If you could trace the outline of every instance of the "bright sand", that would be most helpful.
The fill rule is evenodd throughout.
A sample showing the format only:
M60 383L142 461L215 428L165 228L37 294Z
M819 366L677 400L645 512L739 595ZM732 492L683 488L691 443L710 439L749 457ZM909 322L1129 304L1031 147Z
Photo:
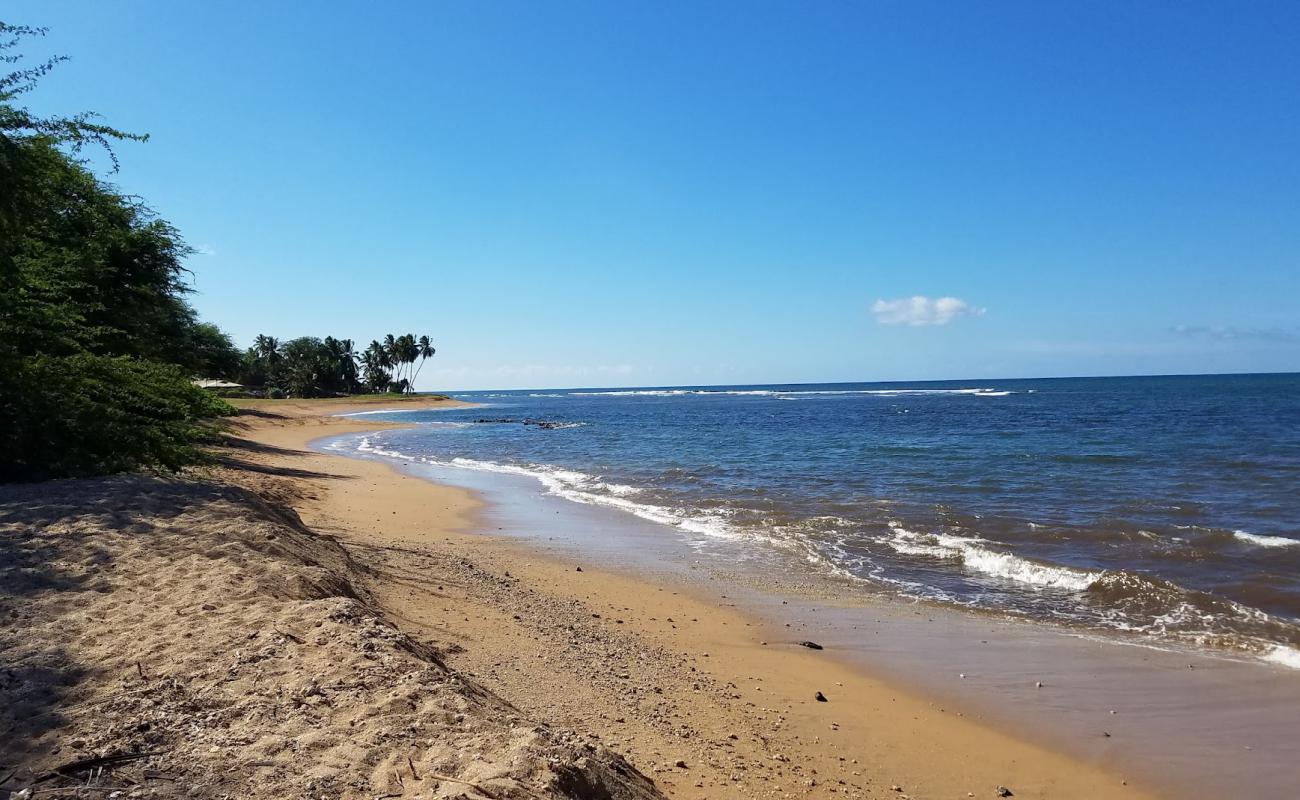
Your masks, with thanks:
M674 797L835 796L994 797L1002 785L1021 798L1134 798L1155 796L1117 774L1006 733L892 682L886 682L790 640L790 631L774 630L691 587L656 585L627 575L548 557L537 546L483 533L482 500L473 493L404 474L384 463L315 452L307 448L313 439L382 427L366 418L316 417L386 407L372 403L282 401L242 404L277 417L240 417L244 436L264 447L239 451L239 458L274 476L264 488L291 503L309 526L337 538L377 575L372 588L399 627L454 651L447 659L536 718L597 734ZM575 612L605 633L593 640L580 639L555 611Z

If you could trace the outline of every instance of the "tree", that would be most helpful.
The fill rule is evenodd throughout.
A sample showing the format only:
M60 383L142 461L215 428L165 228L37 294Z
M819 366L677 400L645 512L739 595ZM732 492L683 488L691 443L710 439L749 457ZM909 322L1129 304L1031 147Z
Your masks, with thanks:
M257 387L273 387L279 382L280 361L279 342L275 337L259 334L250 348L244 353L237 380L246 386Z
M336 367L329 350L318 337L299 337L285 343L280 350L281 365L276 386L285 394L294 397L317 397L330 391L330 378Z
M390 333L385 336L382 345L385 356L386 368L389 370L390 378L396 381L400 367L400 346L394 334Z
M418 353L418 346L414 336L408 333L396 338L396 342L398 353L398 361L402 368L399 374L399 381L402 385L402 392L411 392L410 372Z
M435 348L431 344L430 337L426 335L422 335L417 342L418 348L419 365L416 370L411 382L413 387L423 366L426 359L433 356L436 352Z
M352 393L359 388L357 377L357 356L351 339L338 339L328 336L323 340L333 365L333 372L330 383L333 390L346 393Z
M238 377L242 366L242 356L234 346L229 336L214 324L199 322L189 328L187 349L189 358L185 365L193 375L205 378L234 379Z
M145 141L145 136L122 132L94 121L93 115L41 117L16 104L62 58L0 76L0 480L35 479L143 468L174 469L202 458L203 418L233 411L224 402L190 384L192 372L232 367L234 350L218 328L200 323L186 299L184 258L191 252L175 229L134 198L126 197L92 173L77 156L86 143L102 144L117 170L112 141ZM44 30L0 23L0 63L17 64L22 57L11 52L22 40L44 34Z
M372 341L360 357L362 369L362 382L373 392L387 392L391 382L391 377L389 371L390 364L387 353L378 341Z

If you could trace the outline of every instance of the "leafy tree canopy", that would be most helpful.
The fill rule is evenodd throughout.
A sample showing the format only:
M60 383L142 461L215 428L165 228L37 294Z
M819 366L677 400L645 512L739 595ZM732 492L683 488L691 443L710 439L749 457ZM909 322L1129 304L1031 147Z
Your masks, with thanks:
M177 231L137 199L126 196L94 174L79 156L86 144L101 144L117 167L111 144L116 141L143 141L148 137L120 131L98 122L94 114L40 117L19 102L62 57L24 68L14 48L25 40L44 35L42 29L0 23L0 62L13 68L0 78L0 479L25 479L89 474L141 467L173 469L200 457L201 418L231 409L190 383L190 376L224 376L238 371L240 357L226 336L212 324L200 323L186 300L184 259L191 252Z

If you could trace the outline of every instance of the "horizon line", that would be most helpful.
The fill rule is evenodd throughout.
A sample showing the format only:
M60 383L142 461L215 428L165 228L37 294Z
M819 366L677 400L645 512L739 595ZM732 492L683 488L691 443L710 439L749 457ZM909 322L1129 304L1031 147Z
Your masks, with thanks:
M1259 372L1125 374L1112 374L983 378L870 380L866 381L814 381L792 382L685 384L591 386L502 388L450 389L418 391L414 394L443 394L497 392L562 391L591 390L646 390L693 389L729 387L810 386L950 383L967 382L1070 380L1089 379L1158 378L1273 376L1300 375L1300 371L1263 371Z

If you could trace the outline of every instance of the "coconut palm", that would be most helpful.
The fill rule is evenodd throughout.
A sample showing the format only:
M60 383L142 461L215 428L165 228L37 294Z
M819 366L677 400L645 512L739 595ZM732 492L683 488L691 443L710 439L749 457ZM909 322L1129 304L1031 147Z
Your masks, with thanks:
M258 356L269 363L278 359L279 351L279 341L274 337L259 334L255 339L254 348Z
M365 383L370 387L372 391L379 392L388 390L392 381L390 371L392 364L388 351L378 340L373 340L362 354L361 358Z
M403 373L400 378L404 383L404 391L408 393L413 392L413 383L411 379L411 371L420 351L415 335L407 333L397 338L400 364L404 365Z
M434 355L436 351L432 345L429 336L423 334L417 342L419 363L411 382L413 387L416 381L426 359Z
M352 340L348 339L339 340L327 335L323 343L327 352L331 368L329 372L329 382L334 389L351 393L355 387L357 382L356 356Z

